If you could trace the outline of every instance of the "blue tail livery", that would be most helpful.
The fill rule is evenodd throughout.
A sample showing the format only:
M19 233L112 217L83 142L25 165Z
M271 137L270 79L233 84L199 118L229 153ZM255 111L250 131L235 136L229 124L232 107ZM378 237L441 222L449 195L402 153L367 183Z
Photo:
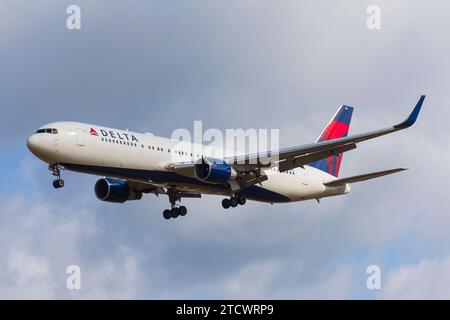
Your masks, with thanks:
M353 107L345 105L342 105L330 121L316 141L316 143L339 138L346 137L348 134L353 111ZM316 161L309 164L311 166L326 172L336 177L338 176L343 154L339 152L339 154L331 156L327 158Z

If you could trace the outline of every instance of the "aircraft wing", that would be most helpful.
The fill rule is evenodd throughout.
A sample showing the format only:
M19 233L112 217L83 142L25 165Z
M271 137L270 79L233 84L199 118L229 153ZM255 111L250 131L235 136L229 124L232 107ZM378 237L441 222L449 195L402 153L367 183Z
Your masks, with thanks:
M173 183L169 184L167 183L161 184L150 181L135 180L129 179L127 181L130 186L135 190L139 191L143 193L152 193L157 196L161 194L168 194L169 190L176 193L180 198L201 198L201 193L207 193L214 194L214 192L205 188L203 188L181 184Z
M416 104L409 116L402 122L387 128L349 136L336 139L322 141L273 151L247 155L230 157L224 159L224 161L232 166L237 171L241 174L238 182L238 186L231 186L235 188L243 189L255 184L259 184L268 179L262 169L276 165L278 165L280 173L297 167L301 167L315 161L327 158L334 154L338 154L349 151L356 148L357 143L405 129L413 125L417 119L425 98L423 94ZM172 170L188 177L194 177L193 170L196 162L192 161L187 162L171 163L167 165L167 169ZM358 182L372 177L360 176ZM329 185L335 185L337 180L333 180ZM344 183L340 178L340 182Z
M314 161L329 157L330 155L342 153L356 148L357 143L405 129L413 125L417 119L426 95L422 95L407 119L400 123L387 128L349 136L341 138L282 149L278 151L269 152L240 156L230 157L225 161L238 167L243 167L247 166L254 167L269 167L274 161L278 163L281 172L305 165Z

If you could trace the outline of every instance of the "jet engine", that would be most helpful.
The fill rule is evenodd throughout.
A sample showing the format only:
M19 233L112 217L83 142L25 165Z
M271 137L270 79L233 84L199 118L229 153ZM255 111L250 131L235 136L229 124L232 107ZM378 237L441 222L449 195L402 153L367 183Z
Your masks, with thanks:
M109 178L102 178L97 181L95 185L95 193L98 199L103 201L117 203L123 203L129 200L138 200L142 198L142 192L137 191L130 187L130 185L125 181L119 179Z
M204 182L213 183L223 183L227 182L231 180L235 180L237 176L236 170L227 163L222 160L218 159L208 158L203 158L197 162L194 167L194 174L197 179Z

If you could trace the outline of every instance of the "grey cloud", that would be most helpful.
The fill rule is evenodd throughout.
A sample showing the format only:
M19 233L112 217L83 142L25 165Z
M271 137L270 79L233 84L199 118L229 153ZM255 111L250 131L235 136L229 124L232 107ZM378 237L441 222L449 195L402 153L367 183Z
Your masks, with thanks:
M280 128L282 146L312 142L341 103L356 106L351 132L359 132L393 124L407 115L419 94L429 94L417 124L405 132L366 143L344 156L341 176L398 166L409 166L411 171L354 186L351 194L338 198L276 206L250 203L232 213L221 211L218 197L186 201L191 211L188 216L168 224L160 218L168 200L151 197L121 206L96 202L91 191L95 178L66 173L67 188L58 193L50 191L49 177L42 163L21 154L10 164L19 180L10 180L11 190L1 198L8 204L2 211L2 270L8 270L0 279L3 297L125 297L174 298L267 297L357 297L366 295L364 274L366 262L402 268L403 259L395 260L390 255L400 246L406 260L448 255L448 244L446 188L449 143L445 131L449 111L448 74L447 3L443 1L382 1L382 30L370 32L365 28L367 1L245 1L192 1L183 3L139 2L81 1L83 30L70 33L64 26L68 1L27 2L7 1L0 5L2 72L0 79L1 132L4 145L25 150L24 139L41 124L56 120L76 120L169 135L174 127L192 128L192 120L204 120L204 127ZM73 294L65 290L64 267L78 260L87 278L82 292ZM400 285L386 297L401 295L406 285Z
M391 271L388 276L387 282L380 294L378 298L387 299L448 299L450 296L449 285L450 287L450 275L449 271L450 263L449 257L442 259L424 259L415 264L405 264Z

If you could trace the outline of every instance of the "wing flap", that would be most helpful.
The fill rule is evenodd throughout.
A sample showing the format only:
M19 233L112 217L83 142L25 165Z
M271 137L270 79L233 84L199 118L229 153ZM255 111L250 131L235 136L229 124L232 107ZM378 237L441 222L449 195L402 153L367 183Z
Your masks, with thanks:
M344 145L333 148L315 152L293 158L289 158L279 163L279 168L280 172L282 172L293 169L297 167L302 167L307 164L312 162L326 158L330 156L351 150L356 148L356 143L350 143Z
M393 169L364 174L350 177L338 179L323 183L325 186L329 186L332 187L344 185L344 184L358 182L376 178L387 175L402 171L407 170L407 168L396 168L394 169Z

